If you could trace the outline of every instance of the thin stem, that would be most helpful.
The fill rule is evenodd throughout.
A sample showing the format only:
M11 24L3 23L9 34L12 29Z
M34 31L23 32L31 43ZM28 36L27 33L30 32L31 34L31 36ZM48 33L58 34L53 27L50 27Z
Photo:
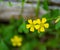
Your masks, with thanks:
M22 6L21 11L21 16L24 10L24 6L25 0L22 0L22 4L21 4Z
M36 16L40 15L39 14L40 6L40 0L38 0L37 3L36 12Z
M8 2L10 7L11 5L12 7L12 4L10 0Z

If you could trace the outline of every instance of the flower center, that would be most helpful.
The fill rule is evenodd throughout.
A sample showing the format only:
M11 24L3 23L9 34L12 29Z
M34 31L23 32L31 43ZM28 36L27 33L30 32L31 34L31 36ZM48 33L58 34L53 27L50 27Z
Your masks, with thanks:
M41 22L40 27L44 27L44 23L42 23Z
M31 27L34 27L35 24L31 24Z

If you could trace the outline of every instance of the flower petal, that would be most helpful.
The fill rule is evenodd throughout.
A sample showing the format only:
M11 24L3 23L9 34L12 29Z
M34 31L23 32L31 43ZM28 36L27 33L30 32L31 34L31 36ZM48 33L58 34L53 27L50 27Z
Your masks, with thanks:
M17 40L18 38L19 37L15 35L14 38L14 40Z
M45 28L49 28L49 24L47 23L45 24L44 25Z
M38 19L35 21L39 24L42 22L40 21L42 20Z
M16 46L16 43L12 43L13 46Z
M39 29L40 25L35 25L35 27L34 25L35 29Z
M23 44L19 42L18 44L17 42L17 46L21 46Z
M47 21L46 18L42 18L42 23L45 23Z
M44 27L41 27L40 30L41 32L45 32L45 31Z
M11 42L14 42L14 39L11 39Z
M36 20L33 20L33 24L36 24Z
M34 32L34 27L32 27L31 26L30 31Z
M14 41L17 42L15 43L20 42L20 37L16 36L14 36Z
M32 24L32 19L30 19L29 18L28 23Z
M31 26L32 25L28 24L27 23L26 28L30 28Z

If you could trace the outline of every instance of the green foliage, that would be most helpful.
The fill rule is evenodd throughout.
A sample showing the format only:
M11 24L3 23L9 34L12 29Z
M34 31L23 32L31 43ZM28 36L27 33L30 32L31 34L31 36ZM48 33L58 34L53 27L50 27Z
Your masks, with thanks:
M23 17L21 13L18 20L14 19L13 15L11 19L9 20L11 21L7 21L10 22L8 24L0 23L0 50L36 50L34 49L39 50L47 50L47 47L54 48L59 48L59 50L60 50L60 22L59 20L56 24L55 21L58 17L59 15L60 17L60 10L57 9L53 10L51 10L51 12L48 7L48 2L47 4L48 0L44 0L43 4L44 3L43 5L44 9L48 11L49 10L50 12L46 14L44 14L41 18L45 17L47 19L47 23L49 23L49 27L47 30L45 27L45 32L37 32L39 31L34 28L34 32L31 32L29 27L29 29L26 28L27 23L28 25L27 21L27 19L26 21ZM19 47L14 47L11 42L11 38L14 38L12 37L16 35L20 37L23 37L22 45ZM36 10L36 15L38 18L40 6L40 2L39 1L41 0L38 0ZM22 11L24 7L25 0L22 0ZM12 6L11 2L9 2L9 5ZM18 41L18 39L15 40ZM34 27L34 24L33 25Z
M9 50L7 46L4 42L4 41L0 39L0 50Z
M60 27L60 21L56 24L55 29L57 29L57 31Z
M43 8L46 10L50 9L48 7L48 0L44 0L43 4Z
M26 23L24 21L19 27L18 31L21 33L25 32L23 33L29 33L29 31L26 27Z

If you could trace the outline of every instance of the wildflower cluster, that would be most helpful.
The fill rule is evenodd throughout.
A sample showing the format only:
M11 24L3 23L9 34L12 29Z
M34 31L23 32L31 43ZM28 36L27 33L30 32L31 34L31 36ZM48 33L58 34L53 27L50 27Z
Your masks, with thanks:
M49 24L45 22L47 22L47 19L46 18L42 18L42 21L41 19L31 20L33 19L28 20L29 25L28 23L26 26L26 28L29 29L30 27L30 31L33 32L34 32L34 29L38 30L38 32L45 32L45 28L49 28Z

